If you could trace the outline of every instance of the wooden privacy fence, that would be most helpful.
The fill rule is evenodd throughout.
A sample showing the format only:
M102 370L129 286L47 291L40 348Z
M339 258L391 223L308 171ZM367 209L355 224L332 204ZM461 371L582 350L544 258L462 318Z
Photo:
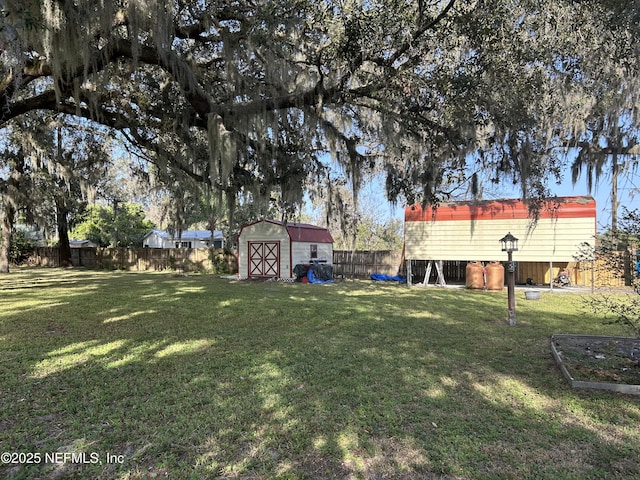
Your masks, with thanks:
M562 270L568 271L571 284L577 286L590 286L601 287L621 287L626 285L630 285L630 279L624 268L620 270L611 266L608 261L603 260L599 260L594 262L554 262L553 264L542 262L521 262L517 263L516 272L516 283L525 283L530 279L533 283L547 285L559 276Z
M221 250L199 249L110 248L72 248L72 265L99 269L144 270L178 270L207 272L224 270L230 273L238 273L237 257L235 253L225 253ZM535 284L546 285L565 268L569 270L571 281L573 285L607 287L620 287L631 284L635 266L632 255L623 252L616 255L618 259L605 258L592 262L516 262L516 283L524 283L530 278ZM333 275L351 278L369 278L372 272L392 275L406 275L406 265L401 251L345 250L334 250L333 255ZM60 265L58 247L37 247L28 260L29 265L56 267ZM452 283L465 283L467 261L443 261L443 270L446 281ZM427 261L412 259L412 284L423 282L427 267ZM429 282L436 282L436 272L433 268Z
M73 266L80 266L100 269L143 270L188 269L196 271L210 271L212 266L209 249L167 249L145 248L71 248ZM334 275L339 276L368 278L371 273L384 273L395 276L402 267L402 251L342 251L338 250L333 252ZM60 266L58 247L37 247L28 260L29 265L55 267ZM218 265L222 260L227 264L229 273L238 273L237 256L226 254L225 260L217 259ZM214 255L224 255L220 249Z
M369 250L334 250L333 255L333 271L335 276L368 278L371 273L381 273L391 275L397 275L402 266L402 251L382 250L377 251Z
M224 250L174 248L173 249L137 248L71 248L73 266L82 266L87 268L144 271L154 270L159 271L168 269L190 271L200 271L204 272L224 269L228 272L233 273L237 272L237 259L235 254L222 252ZM55 267L60 266L58 247L37 247L28 260L29 265Z

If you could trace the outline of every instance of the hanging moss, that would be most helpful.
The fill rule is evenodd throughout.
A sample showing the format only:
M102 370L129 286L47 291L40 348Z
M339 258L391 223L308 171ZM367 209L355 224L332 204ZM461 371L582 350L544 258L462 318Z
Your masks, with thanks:
M623 111L637 124L638 83L637 8L633 2L488 1L481 10L472 2L432 2L283 0L276 2L223 2L139 0L1 0L8 15L0 20L0 43L20 45L0 52L0 91L7 110L44 92L55 91L57 101L29 108L59 109L118 129L146 153L153 165L175 181L183 173L189 180L205 181L224 191L246 193L290 211L301 202L310 182L340 182L350 188L333 192L332 201L349 194L353 204L361 187L372 175L385 172L390 200L435 202L455 194L455 188L468 183L470 195L481 195L485 181L520 183L523 196L544 195L547 182L563 160L559 150L589 134L589 119L609 113L619 117ZM40 63L41 67L21 76L24 66ZM33 80L34 71L43 72L39 83Z

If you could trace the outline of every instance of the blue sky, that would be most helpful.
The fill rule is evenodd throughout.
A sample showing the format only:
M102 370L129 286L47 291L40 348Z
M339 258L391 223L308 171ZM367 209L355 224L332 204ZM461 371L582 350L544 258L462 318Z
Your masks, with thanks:
M554 192L559 196L590 195L595 198L597 207L597 217L598 231L603 231L610 227L611 221L611 189L610 176L601 179L598 185L589 193L585 178L579 178L575 186L572 185L570 172L566 172L563 181L560 185L553 185ZM618 183L618 198L619 204L618 215L623 214L622 205L631 210L640 207L640 176L636 174L620 177ZM635 199L633 195L635 189L636 192Z
M603 231L610 227L611 221L611 190L610 177L604 176L596 187L590 193L584 177L579 178L576 185L572 185L570 170L566 170L561 184L550 183L549 187L556 196L580 196L591 195L596 200L597 210L597 219L598 231ZM619 205L618 215L623 212L622 206L626 206L629 210L640 209L640 173L620 177L618 189ZM380 188L380 195L383 199L379 209L383 219L392 218L404 219L404 209L402 205L392 206L385 198L380 187L376 186L375 183L363 189L363 193L373 192L376 188ZM501 188L500 195L492 198L520 198L519 189L506 187ZM375 193L368 193L374 196ZM636 193L633 197L634 189Z

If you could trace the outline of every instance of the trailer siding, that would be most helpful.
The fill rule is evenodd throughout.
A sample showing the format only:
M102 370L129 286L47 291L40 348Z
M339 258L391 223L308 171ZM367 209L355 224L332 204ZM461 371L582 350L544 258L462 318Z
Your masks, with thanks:
M434 210L430 208L422 209L419 205L408 207L405 212L405 250L407 259L434 260L464 260L487 259L502 260L504 256L499 240L509 231L519 239L519 249L513 258L523 262L572 262L581 242L593 244L596 233L596 214L595 201L590 197L567 197L557 201L554 209L542 211L537 221L531 220L526 204L520 201L512 200L473 203L467 202L445 204Z

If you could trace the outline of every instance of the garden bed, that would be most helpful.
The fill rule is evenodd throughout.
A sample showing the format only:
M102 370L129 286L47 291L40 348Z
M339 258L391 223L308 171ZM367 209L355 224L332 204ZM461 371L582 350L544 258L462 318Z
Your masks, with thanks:
M572 387L577 388L602 389L629 394L640 395L640 338L556 334L551 337L551 347L554 358Z

